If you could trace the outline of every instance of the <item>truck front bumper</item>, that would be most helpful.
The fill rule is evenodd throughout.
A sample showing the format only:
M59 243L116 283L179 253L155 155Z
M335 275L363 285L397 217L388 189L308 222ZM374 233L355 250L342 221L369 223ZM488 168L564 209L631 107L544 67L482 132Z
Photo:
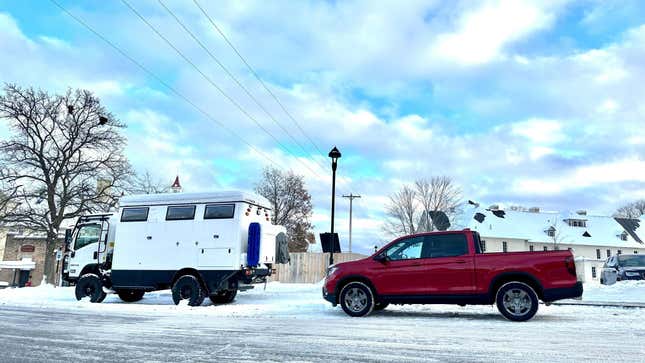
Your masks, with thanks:
M565 299L578 298L582 296L583 292L583 284L579 280L576 284L571 287L546 289L543 292L543 302L549 302Z
M326 287L323 286L322 290L323 298L329 302L335 307L337 304L337 302L335 294L332 294L327 291Z

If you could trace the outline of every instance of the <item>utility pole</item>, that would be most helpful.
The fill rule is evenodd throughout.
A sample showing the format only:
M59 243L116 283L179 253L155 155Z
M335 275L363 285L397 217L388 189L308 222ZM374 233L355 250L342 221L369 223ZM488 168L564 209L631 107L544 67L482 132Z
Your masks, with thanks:
M361 196L359 195L354 195L350 193L349 195L345 195L341 196L344 198L348 198L350 202L350 206L349 227L349 253L353 252L352 251L352 211L353 199L357 198L361 198Z

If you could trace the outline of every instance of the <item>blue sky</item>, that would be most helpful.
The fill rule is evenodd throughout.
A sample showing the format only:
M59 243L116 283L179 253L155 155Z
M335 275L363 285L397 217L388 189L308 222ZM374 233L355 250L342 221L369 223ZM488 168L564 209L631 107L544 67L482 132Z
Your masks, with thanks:
M323 153L336 144L343 153L339 169L339 194L353 192L364 196L355 203L354 245L363 251L388 239L381 231L384 206L390 193L419 177L446 175L453 177L463 190L464 197L485 203L519 204L553 210L586 209L595 214L610 214L621 204L645 196L645 69L645 4L641 1L418 1L268 2L260 1L201 3ZM330 181L328 159L320 154L243 65L191 0L164 2L283 126L276 125L175 22L157 1L132 1L132 5L272 135L263 132L175 53L121 2L61 1L63 5L243 139L244 143L174 95L48 1L0 2L0 80L57 92L73 86L90 89L127 125L128 155L138 172L149 171L159 179L170 182L178 172L187 191L239 188L252 189L263 167L275 160L281 167L303 175L314 197L316 233L328 230ZM347 200L337 202L337 227L345 241L347 236ZM0 137L9 131L0 123ZM259 156L246 142L267 156ZM296 144L282 128L298 139Z

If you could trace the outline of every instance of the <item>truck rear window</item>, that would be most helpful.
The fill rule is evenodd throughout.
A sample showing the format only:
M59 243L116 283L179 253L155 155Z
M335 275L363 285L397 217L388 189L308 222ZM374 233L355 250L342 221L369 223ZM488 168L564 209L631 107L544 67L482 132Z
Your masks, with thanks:
M223 205L207 205L205 209L204 219L228 219L234 217L235 205L233 204L229 204Z
M122 212L121 218L121 222L134 222L147 221L149 207L139 207L137 208L124 208Z

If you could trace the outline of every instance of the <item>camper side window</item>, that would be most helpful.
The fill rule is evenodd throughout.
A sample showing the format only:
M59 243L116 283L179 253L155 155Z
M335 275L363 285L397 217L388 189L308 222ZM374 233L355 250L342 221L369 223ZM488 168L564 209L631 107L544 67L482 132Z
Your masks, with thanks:
M225 205L207 205L205 208L204 219L229 219L234 217L235 208L235 204Z
M169 206L167 209L166 220L194 220L196 206L192 205L193 206Z
M121 222L134 222L147 221L149 207L142 207L140 208L124 208L122 212Z

